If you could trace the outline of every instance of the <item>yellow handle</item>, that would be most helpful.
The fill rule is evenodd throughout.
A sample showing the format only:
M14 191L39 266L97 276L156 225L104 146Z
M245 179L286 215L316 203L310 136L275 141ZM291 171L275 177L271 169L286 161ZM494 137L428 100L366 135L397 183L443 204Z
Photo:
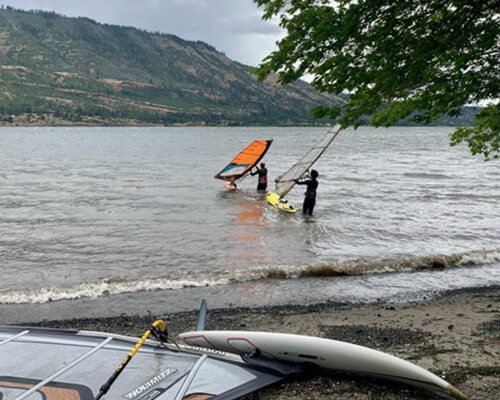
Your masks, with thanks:
M143 335L133 348L129 353L125 360L118 366L117 371L122 369L125 364L133 357L134 357L137 352L144 343L152 333L151 329L148 329ZM166 324L162 319L161 321L160 319L155 321L152 325L152 327L159 329L163 334L166 330Z
M152 324L153 327L157 328L163 333L167 332L166 331L166 324L163 320L159 319Z
M152 327L145 332L140 339L122 362L116 369L111 377L102 385L96 398L96 400L100 400L109 390L111 386L131 359L132 359L139 349L153 332L153 330L158 330L162 333L166 333L166 323L162 320L156 320L152 325Z

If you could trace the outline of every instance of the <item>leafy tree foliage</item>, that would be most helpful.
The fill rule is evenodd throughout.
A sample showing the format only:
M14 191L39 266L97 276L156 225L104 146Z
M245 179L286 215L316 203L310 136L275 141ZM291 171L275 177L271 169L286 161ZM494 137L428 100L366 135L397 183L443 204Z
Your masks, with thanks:
M261 79L273 72L277 72L282 83L292 82L306 74L311 74L314 78L311 85L320 92L333 93L349 92L349 99L345 106L317 107L312 112L317 116L328 116L345 126L357 126L368 117L375 126L388 126L406 118L428 123L442 115L457 116L463 106L498 99L500 92L500 0L254 0L264 11L264 19L279 17L281 26L287 30L287 36L278 42L278 49L269 55L256 71ZM486 158L499 156L500 131L499 126L500 107L497 102L482 110L476 117L476 127L458 129L452 136L452 144L467 142L473 154L483 154Z

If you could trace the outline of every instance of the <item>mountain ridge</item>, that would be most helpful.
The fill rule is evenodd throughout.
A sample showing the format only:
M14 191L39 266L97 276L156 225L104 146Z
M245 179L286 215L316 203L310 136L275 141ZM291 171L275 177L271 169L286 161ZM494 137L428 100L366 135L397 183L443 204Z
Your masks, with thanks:
M205 42L185 40L175 35L141 30L136 28L102 24L85 17L66 17L53 12L16 10L10 7L0 10L0 115L25 115L25 121L75 123L158 124L241 125L295 125L316 123L307 110L318 104L326 105L344 102L343 96L324 96L315 92L306 82L301 81L282 87L272 78L262 83L249 73L249 67L232 60Z

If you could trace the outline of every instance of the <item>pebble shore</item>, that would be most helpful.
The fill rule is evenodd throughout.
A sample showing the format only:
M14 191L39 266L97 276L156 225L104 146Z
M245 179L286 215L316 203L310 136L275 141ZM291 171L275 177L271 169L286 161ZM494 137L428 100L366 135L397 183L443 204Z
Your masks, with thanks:
M454 291L423 302L401 303L382 302L369 304L320 304L312 306L284 306L253 309L241 308L233 309L209 310L207 329L256 330L312 335L355 343L377 349L405 359L432 371L458 388L471 399L498 400L500 391L500 287L489 287ZM352 399L367 400L384 399L405 400L444 399L443 395L418 388L377 379L322 372L291 378L246 397L246 400L291 400L314 399L337 400ZM197 311L172 314L128 316L93 319L77 319L61 321L45 321L35 324L27 324L47 327L104 331L135 336L140 336L155 318L160 317L168 320L171 334L192 330L197 317Z

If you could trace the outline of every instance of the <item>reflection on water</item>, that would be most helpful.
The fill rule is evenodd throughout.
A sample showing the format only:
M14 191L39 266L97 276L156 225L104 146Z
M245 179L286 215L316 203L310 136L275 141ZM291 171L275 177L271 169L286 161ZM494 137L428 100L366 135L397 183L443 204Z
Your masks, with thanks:
M250 199L244 197L238 199L236 203L240 211L235 214L234 225L244 228L252 227L257 228L255 232L245 230L234 234L229 237L229 241L241 242L244 247L244 249L229 255L230 260L234 262L242 261L256 263L261 263L265 261L267 254L265 248L262 244L264 238L259 229L264 229L266 224L266 220L264 216L264 210L266 205L262 198Z
M243 200L237 205L243 210L237 213L235 224L239 225L248 225L258 227L265 225L264 214L264 209L266 206L265 199L260 199L258 200Z
M239 233L241 234L237 234L230 236L229 240L235 241L239 241L249 243L253 243L258 242L262 240L262 236L256 235L258 234L248 233Z

